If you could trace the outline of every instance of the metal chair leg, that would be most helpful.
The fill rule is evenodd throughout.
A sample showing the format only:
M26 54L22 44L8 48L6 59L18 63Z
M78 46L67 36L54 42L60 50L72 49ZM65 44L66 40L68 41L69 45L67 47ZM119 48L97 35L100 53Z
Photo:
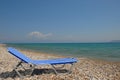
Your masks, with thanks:
M58 73L57 69L61 67L56 67L53 65L51 65L56 75L58 74ZM73 68L73 65L75 64L71 63L71 65L69 69L68 68L68 73L71 73ZM65 63L63 67L62 65L62 69L65 65Z
M24 69L26 71L25 67L21 64L25 62L23 62L22 61L18 63L13 70L14 70L21 79L25 77L17 70L20 68L20 67ZM31 71L29 75L30 76L31 76L35 68L35 65L28 64L30 65L30 69Z

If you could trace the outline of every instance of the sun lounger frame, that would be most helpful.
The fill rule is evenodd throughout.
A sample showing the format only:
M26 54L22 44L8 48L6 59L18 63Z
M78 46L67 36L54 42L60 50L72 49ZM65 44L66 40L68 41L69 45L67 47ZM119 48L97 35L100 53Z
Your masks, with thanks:
M19 54L20 53L21 55L21 53L16 50L16 49L9 47L8 50L9 54L10 53L16 57L20 59L20 63L19 61L18 64L14 67L13 71L15 71L18 75L20 78L24 78L24 76L20 73L18 69L22 68L22 69L26 70L26 69L23 65L23 63L25 63L29 65L31 72L30 71L29 76L31 76L34 70L37 65L50 65L51 66L53 70L56 75L59 74L57 70L58 68L61 69L59 68L64 68L65 65L70 64L71 65L70 68L69 68L67 73L71 73L72 71L72 69L74 65L77 61L77 59L73 58L68 58L68 60L71 59L69 60L73 59L74 60L69 62L69 61L66 63L59 63L45 64L35 64L31 62L32 63L30 63L25 60L20 58L17 54L17 57L15 52L17 52ZM54 65L63 65L61 67L57 67ZM22 56L25 56L27 58L29 58L24 55L22 54ZM66 57L65 59L67 59ZM54 60L54 59L53 58L53 60ZM59 59L58 58L58 60L59 60ZM61 60L61 59L60 58L60 60Z
M16 72L20 78L24 78L24 76L19 72L19 70L16 69L23 68L25 70L27 69L22 65L24 63L23 61L18 62L18 64L15 66L15 68L12 70ZM29 64L30 70L32 71L29 74L28 76L31 76L35 68L37 65ZM60 73L57 71L58 67L55 67L55 65L49 64L52 68L55 74L58 75ZM71 65L67 72L68 74L72 72L72 68L73 68L74 63L68 63ZM60 68L64 68L64 67L66 64L63 64L62 67L59 67L59 70ZM57 65L57 64L56 64Z

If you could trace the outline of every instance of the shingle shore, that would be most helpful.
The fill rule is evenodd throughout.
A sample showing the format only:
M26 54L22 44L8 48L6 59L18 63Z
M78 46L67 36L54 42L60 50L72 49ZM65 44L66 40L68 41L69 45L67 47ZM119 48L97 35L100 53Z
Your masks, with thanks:
M40 66L36 67L36 68L32 76L28 77L26 77L22 80L120 80L120 62L114 62L106 61L84 58L78 58L77 57L78 61L74 66L72 71L74 71L70 74L64 74L64 73L57 75L54 74L52 69L51 66ZM19 60L15 57L8 53L7 50L6 46L4 44L0 44L0 80L20 80L20 79L12 70ZM29 57L33 59L45 59L62 58L67 56L65 56L56 55L43 53L27 50L22 50L18 49L19 51L23 53ZM70 67L68 66L70 65L66 66L66 67ZM28 67L27 65L24 66Z

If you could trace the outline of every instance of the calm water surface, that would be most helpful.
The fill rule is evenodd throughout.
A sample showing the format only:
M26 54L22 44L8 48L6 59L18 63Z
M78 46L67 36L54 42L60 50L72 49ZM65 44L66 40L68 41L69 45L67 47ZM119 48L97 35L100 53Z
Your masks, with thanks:
M85 57L94 58L107 60L116 61L120 61L120 43L12 43L10 44L11 43L7 44L7 46L12 47L24 49L29 49L33 50L47 53L52 54L57 54L70 56L77 57Z

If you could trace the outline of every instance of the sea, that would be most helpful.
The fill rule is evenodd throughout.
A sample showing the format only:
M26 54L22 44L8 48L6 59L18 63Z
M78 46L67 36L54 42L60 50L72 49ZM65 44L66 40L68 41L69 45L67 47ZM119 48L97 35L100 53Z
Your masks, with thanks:
M57 54L67 56L78 57L76 58L81 57L89 58L98 59L104 60L115 61L120 61L120 43L7 43L7 47L11 47L18 48L25 50L31 50L39 52L43 52L49 54Z

